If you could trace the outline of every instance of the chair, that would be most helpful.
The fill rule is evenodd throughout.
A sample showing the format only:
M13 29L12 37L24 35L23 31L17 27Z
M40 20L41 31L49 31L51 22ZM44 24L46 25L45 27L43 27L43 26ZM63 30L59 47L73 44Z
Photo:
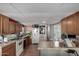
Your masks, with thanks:
M72 49L69 49L64 52L69 53L71 53L75 55L76 56L78 56L78 54L76 50Z

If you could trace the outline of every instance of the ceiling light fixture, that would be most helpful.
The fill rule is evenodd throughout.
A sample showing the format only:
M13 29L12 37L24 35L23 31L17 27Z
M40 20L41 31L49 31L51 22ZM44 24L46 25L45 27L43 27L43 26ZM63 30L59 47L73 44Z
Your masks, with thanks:
M43 21L41 22L45 24L46 22L47 21Z

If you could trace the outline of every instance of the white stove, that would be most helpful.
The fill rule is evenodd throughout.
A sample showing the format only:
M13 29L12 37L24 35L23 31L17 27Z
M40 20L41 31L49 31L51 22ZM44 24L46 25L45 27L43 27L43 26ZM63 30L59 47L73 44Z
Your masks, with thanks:
M16 41L16 56L19 56L23 51L23 41L25 40L22 39L20 39Z

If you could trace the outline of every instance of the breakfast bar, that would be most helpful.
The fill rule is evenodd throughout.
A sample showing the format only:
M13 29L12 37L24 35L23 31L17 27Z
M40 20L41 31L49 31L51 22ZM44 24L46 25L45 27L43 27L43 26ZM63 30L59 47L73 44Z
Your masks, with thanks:
M38 46L38 51L39 49L40 56L74 56L74 54L65 52L69 49L74 50L79 54L79 48L77 47L73 47L69 46L71 47L66 46L68 47L65 46L61 47L59 43L59 46L57 46L55 45L55 41L41 41Z

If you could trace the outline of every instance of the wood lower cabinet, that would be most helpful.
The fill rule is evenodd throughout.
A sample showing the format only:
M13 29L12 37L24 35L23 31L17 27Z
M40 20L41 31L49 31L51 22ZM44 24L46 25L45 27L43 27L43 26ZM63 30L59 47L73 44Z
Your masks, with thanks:
M23 38L25 39L24 42L24 48L29 47L27 46L32 45L32 41L30 37L25 37L27 38Z
M16 43L12 43L12 44L6 46L2 48L2 56L15 56L16 54Z

